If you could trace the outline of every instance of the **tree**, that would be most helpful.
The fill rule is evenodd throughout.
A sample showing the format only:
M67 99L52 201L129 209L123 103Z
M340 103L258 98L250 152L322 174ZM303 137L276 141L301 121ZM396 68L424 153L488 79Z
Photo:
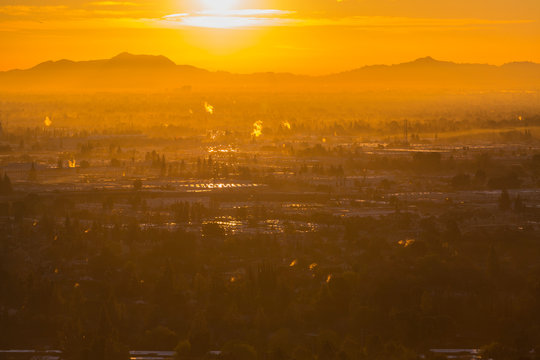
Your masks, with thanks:
M488 256L488 271L490 275L494 278L497 278L500 273L500 265L499 258L493 244L490 246L490 250Z
M505 189L503 189L499 198L499 207L501 210L506 211L510 209L511 205L511 200L508 191Z
M135 191L140 191L142 189L143 185L142 180L138 179L135 179L133 183L133 187Z
M514 204L514 209L516 212L520 212L524 210L525 207L521 198L519 193L515 199Z
M222 350L222 359L227 360L257 360L257 355L256 350L250 345L243 343L238 343L234 342L225 344Z
M506 346L496 342L495 342L481 348L481 352L482 358L488 359L499 360L507 360L514 359L518 358L517 354L515 350L507 347Z
M189 357L191 353L191 345L189 341L190 340L184 339L179 342L175 348L175 357L178 359L184 359Z
M201 356L209 350L210 342L210 333L206 319L205 314L200 312L194 316L189 334L189 341L191 345L192 354L195 356Z
M7 174L4 174L3 178L0 178L0 195L4 195L11 194L13 191L11 181Z
M177 345L178 337L175 332L164 326L158 326L154 328L145 332L144 340L144 344L151 350L172 350L176 343Z
M452 187L456 189L465 189L469 187L471 183L471 180L470 175L466 174L458 174L453 177L451 181Z
M29 172L28 179L31 181L36 181L37 179L37 173L35 165L35 162L32 162L30 171Z

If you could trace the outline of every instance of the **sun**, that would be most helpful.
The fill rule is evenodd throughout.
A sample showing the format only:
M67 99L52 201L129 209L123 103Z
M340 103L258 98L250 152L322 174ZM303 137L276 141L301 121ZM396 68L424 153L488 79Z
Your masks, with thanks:
M226 11L231 9L237 4L238 0L202 0L202 3L205 9L206 10L214 12L221 12Z

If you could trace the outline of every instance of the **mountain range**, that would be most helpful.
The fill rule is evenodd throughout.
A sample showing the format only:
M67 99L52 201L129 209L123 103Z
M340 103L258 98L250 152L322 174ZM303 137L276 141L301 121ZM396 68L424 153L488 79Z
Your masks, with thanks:
M26 70L13 70L0 72L0 91L28 92L67 91L123 91L191 89L223 88L232 89L249 89L256 88L277 90L289 88L368 90L408 89L471 90L536 90L540 88L540 64L529 62L513 62L498 66L486 64L465 64L436 60L430 57L422 58L409 62L392 65L379 65L367 66L344 72L321 76L310 76L285 73L267 73L237 74L220 71L215 72L187 65L178 65L164 56L121 54L109 59L77 62L68 60L48 61Z

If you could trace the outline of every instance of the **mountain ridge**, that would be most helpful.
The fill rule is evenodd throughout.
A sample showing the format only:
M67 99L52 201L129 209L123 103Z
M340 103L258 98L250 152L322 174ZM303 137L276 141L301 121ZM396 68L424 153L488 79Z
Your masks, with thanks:
M429 56L423 57L407 62L388 65L384 64L368 65L346 71L325 75L314 76L280 72L259 72L243 74L220 71L211 71L190 65L179 65L163 55L134 55L127 52L123 52L109 59L78 61L63 59L56 61L46 61L27 69L17 69L0 72L0 90L66 90L89 89L102 90L179 88L189 86L205 87L210 86L230 87L290 85L300 86L302 84L351 88L435 88L513 88L536 89L540 88L540 64L528 61L518 61L506 63L500 66L487 64L463 63L437 60Z
M501 65L494 65L486 63L461 63L450 61L438 60L430 56L425 56L406 62L394 64L379 64L365 65L352 69L325 75L299 75L289 72L260 71L249 73L239 73L240 75L261 74L287 74L299 76L316 77L321 77L365 69L375 67L390 67L417 64L421 64L440 65L444 64L451 65L473 65L480 66L503 67L516 64L525 65L531 65L540 66L540 63L536 63L531 61L514 61L505 63ZM98 63L103 63L121 60L125 62L133 61L135 59L162 59L171 65L180 66L185 66L204 70L204 69L191 65L177 64L166 56L162 55L132 54L128 52L122 52L108 59L89 60L75 61L67 59L53 60L44 61L28 69L13 69L0 71L0 73L4 73L14 71L25 71L35 69L47 64L55 64L68 63L73 64ZM232 73L230 71L218 70L214 72Z

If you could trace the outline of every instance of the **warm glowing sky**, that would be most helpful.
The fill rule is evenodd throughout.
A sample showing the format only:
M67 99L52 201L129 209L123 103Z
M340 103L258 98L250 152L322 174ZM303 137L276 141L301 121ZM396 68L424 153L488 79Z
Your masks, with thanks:
M540 0L292 0L128 0L110 1L88 0L0 0L0 70L30 67L41 61L64 58L82 60L111 57L123 51L150 54L163 54L180 64L190 64L213 70L226 70L244 72L273 70L301 73L324 73L344 70L375 63L397 63L428 55L441 59L463 62L487 62L497 64L517 60L540 61Z

